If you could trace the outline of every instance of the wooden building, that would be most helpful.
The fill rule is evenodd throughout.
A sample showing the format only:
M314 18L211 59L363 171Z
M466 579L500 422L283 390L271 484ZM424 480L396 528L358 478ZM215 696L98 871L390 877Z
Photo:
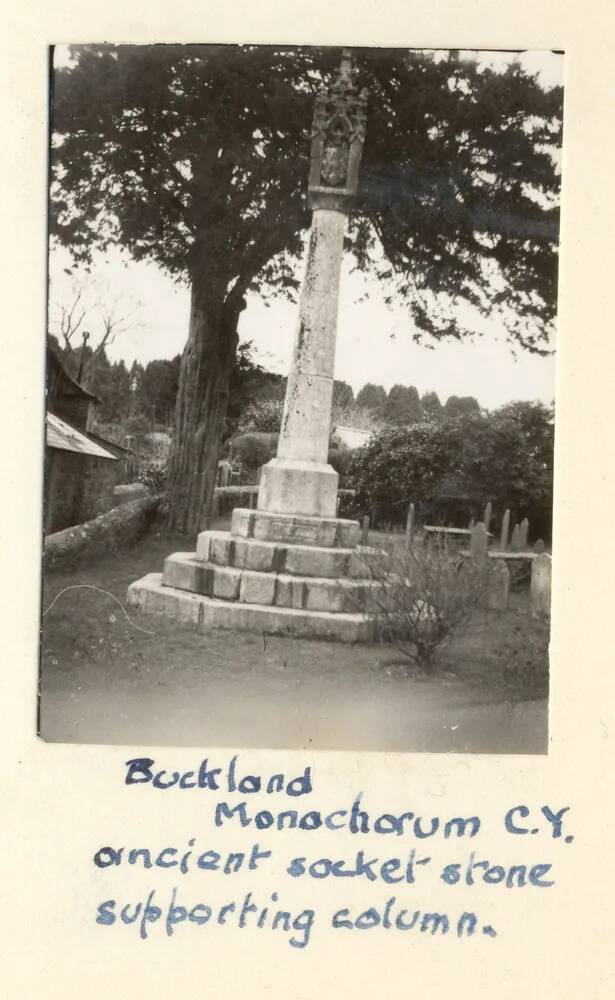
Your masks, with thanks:
M129 450L87 431L90 405L97 401L95 396L84 388L72 377L55 351L49 347L47 361L47 399L44 522L45 533L49 534L81 523L94 517L113 506L115 502L112 498L113 487L125 479Z

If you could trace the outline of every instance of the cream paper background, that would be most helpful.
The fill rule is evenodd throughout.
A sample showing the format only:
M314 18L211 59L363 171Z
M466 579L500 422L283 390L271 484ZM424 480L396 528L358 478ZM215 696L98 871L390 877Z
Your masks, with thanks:
M261 997L299 1000L406 996L528 998L604 998L613 991L613 809L608 771L613 759L613 445L615 272L613 263L614 147L613 7L610 0L382 2L185 2L57 0L11 5L2 56L2 365L0 369L3 449L0 526L2 602L2 917L0 987L5 998L71 998ZM279 932L180 927L171 941L156 928L144 944L132 928L99 928L93 920L97 902L112 896L137 901L151 882L165 894L173 880L131 869L112 876L93 867L92 853L100 845L183 846L192 835L205 846L239 847L240 836L211 830L211 799L198 793L146 793L123 786L123 762L142 748L46 745L35 738L42 464L46 161L47 44L99 41L254 41L472 48L556 48L565 50L565 114L557 391L557 454L550 754L544 758L341 753L243 753L245 769L296 773L311 762L316 789L306 806L325 809L348 804L360 788L373 812L409 809L429 815L482 814L486 831L475 848L499 861L552 860L558 883L552 890L509 890L486 886L445 896L441 891L364 884L295 881L279 875L284 861L296 854L351 856L358 844L340 834L257 838L265 846L276 845L277 866L247 878L179 880L181 894L191 901L240 898L249 887L265 902L273 889L290 909L317 904L323 919L306 950L293 950ZM323 918L335 907L377 905L393 894L424 909L475 910L499 929L499 938L443 939L380 931L326 931ZM500 830L504 811L517 804L569 806L574 844L519 844ZM169 769L195 767L200 751L166 749L149 753ZM364 847L387 858L403 848L401 842L367 837ZM208 751L217 763L231 754Z

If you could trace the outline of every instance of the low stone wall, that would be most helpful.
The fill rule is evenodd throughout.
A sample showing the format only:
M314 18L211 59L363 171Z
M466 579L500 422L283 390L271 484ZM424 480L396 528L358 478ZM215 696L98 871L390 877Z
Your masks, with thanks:
M65 563L72 562L87 556L88 558L135 540L147 530L160 508L161 496L148 496L122 504L82 524L67 528L46 537L44 547L45 568L57 568Z

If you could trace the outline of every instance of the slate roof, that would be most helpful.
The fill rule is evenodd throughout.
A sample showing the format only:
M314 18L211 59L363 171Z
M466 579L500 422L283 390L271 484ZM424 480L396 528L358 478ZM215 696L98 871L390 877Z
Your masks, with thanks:
M48 447L66 451L70 451L81 454L113 460L117 460L116 456L53 414L48 412L46 419L46 442Z

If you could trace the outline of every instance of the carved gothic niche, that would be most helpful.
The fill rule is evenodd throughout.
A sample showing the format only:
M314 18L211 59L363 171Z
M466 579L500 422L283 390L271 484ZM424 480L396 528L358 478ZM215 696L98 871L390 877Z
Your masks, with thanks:
M325 207L346 210L350 199L357 193L359 168L365 133L367 93L365 89L359 92L354 81L355 73L351 66L349 53L345 49L338 75L329 87L321 90L316 99L312 136L311 163L308 192L312 208Z

